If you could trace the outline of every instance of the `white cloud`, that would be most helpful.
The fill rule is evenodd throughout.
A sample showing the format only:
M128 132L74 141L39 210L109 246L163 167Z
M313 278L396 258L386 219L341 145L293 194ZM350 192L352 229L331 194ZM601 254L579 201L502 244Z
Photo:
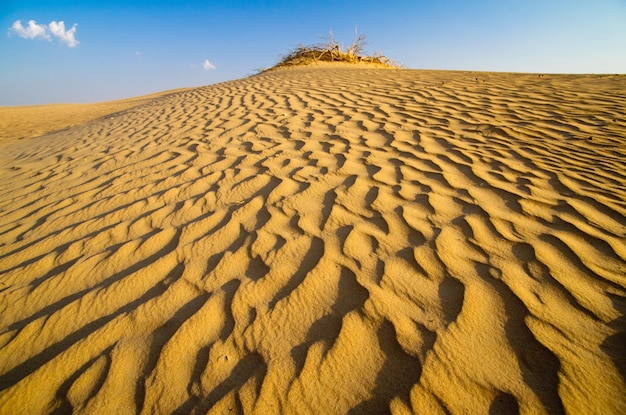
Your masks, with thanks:
M203 63L203 68L206 70L212 70L216 69L215 65L211 64L208 59L205 59Z
M39 38L50 41L51 39L51 35L57 38L69 47L74 47L79 43L76 39L75 36L77 24L75 24L68 30L65 29L65 25L63 21L51 21L48 25L42 24L38 24L33 20L29 20L27 28L23 26L20 20L14 22L9 31L9 35L14 33L23 38L30 39L34 39Z
M48 26L51 33L64 43L69 47L75 47L79 42L75 38L77 23L73 24L71 28L66 31L64 21L59 21L61 22L52 21Z
M22 26L21 20L15 21L10 29L9 34L12 32L23 38L30 39L41 38L46 40L50 40L50 36L47 32L46 26L37 24L34 20L30 20L27 27Z

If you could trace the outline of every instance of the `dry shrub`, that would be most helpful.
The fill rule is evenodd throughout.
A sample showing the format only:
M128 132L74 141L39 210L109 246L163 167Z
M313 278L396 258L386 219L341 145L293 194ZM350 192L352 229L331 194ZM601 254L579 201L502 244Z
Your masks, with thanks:
M359 34L356 27L353 42L345 50L342 46L335 38L331 29L328 37L322 38L324 42L312 45L300 45L282 57L280 62L271 69L288 66L307 65L320 62L372 63L387 67L398 67L390 59L379 53L375 53L372 55L365 55L365 47L367 43L363 34Z

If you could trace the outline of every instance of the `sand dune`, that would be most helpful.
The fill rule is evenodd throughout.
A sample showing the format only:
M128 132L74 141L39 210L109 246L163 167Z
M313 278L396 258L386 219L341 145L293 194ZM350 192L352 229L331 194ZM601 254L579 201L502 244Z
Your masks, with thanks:
M66 130L74 126L108 115L124 111L160 97L164 97L176 92L184 91L186 89L179 89L115 101L86 104L62 104L12 107L0 106L0 147L17 140L39 136L57 131Z
M240 80L179 92L48 135L4 143L0 148L0 413L132 413L467 414L534 413L611 414L626 413L626 112L626 77L504 74L373 69L337 66L277 70Z

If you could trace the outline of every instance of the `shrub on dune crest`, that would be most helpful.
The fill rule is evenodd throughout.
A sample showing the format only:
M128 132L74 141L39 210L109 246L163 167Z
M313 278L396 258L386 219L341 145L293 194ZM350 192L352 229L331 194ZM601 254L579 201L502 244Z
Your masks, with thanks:
M370 63L388 67L398 67L389 58L379 53L375 53L372 55L365 55L365 47L367 44L365 40L365 35L359 34L356 28L353 42L345 49L335 38L331 29L328 37L322 38L324 42L312 45L300 45L282 57L281 61L271 69L289 66L307 65L320 62Z

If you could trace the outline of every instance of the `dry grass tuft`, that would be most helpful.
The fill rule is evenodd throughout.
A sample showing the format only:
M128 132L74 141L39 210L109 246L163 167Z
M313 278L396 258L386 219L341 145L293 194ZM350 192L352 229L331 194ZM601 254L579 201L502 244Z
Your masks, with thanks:
M320 62L368 63L393 68L400 66L387 57L377 52L372 55L365 55L365 47L367 43L365 39L365 35L359 33L355 27L355 33L353 42L344 50L343 45L336 40L331 29L328 37L322 38L324 42L312 45L300 45L282 57L280 62L270 69L292 66L308 65Z

